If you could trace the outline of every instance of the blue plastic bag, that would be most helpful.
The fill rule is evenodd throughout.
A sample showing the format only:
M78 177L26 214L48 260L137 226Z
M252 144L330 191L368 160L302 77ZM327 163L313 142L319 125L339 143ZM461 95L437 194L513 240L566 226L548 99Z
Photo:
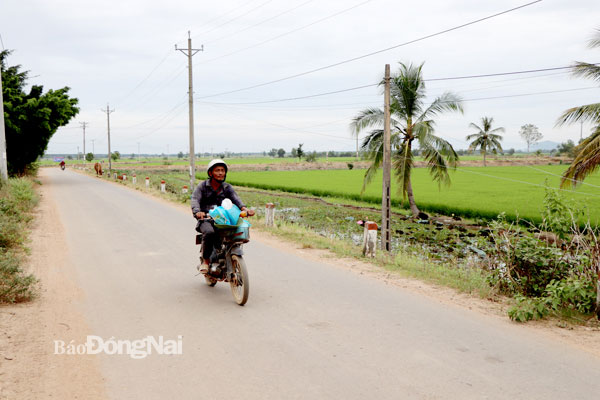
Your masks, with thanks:
M236 205L232 205L232 207L228 210L221 206L216 207L208 212L213 219L216 225L226 225L233 226L237 225L241 211Z

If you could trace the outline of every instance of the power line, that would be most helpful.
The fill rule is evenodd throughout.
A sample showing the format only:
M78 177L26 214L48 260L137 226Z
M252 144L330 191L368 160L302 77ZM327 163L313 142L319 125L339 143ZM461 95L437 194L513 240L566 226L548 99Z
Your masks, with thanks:
M268 18L262 21L250 26L221 37L216 39L210 40L205 42L205 44L210 44L230 37L238 34L247 30L254 28L279 17L286 14L296 10L296 9L300 8L309 3L313 2L315 0L309 0L302 3L292 8L286 10L274 16Z
M374 0L367 0L355 5L350 7L343 10L319 19L313 22L308 24L284 33L263 41L247 47L240 49L234 51L211 59L206 60L203 64L210 62L233 55L238 53L244 51L257 47L275 40L317 24L319 23L335 17L372 1Z
M380 84L372 84L370 85L366 85L334 91L298 97L252 102L221 103L212 103L204 102L207 104L232 105L249 105L273 103L292 101L318 97L362 89L377 86ZM518 97L535 95L559 93L565 92L597 89L597 87L587 87L583 88L579 88L562 90L538 92L534 92L519 94L500 96L464 99L461 101L475 101L495 99L503 98ZM200 97L196 99L201 99L204 97ZM358 102L353 104L359 104Z
M535 0L535 1L516 7L491 15L472 21L447 29L390 47L369 53L356 57L332 64L307 71L286 77L242 88L200 97L201 99L219 96L248 90L276 83L295 78L334 67L365 58L404 46L428 39L434 37L456 30L502 15L512 12L540 2L543 0ZM359 4L360 5L372 0Z
M565 179L575 183L579 185L579 184L586 185L596 188L600 188L600 186L587 183L581 180L577 180L570 178L564 178ZM543 169L536 168L528 165L527 167L532 169L549 175L558 177L562 178L564 177L562 175L554 174L550 172L542 170Z
M204 35L230 23L249 14L258 9L273 1L274 0L268 0L264 2L251 9L246 12L231 19L219 25L194 36L194 38L195 38L201 35Z
M169 51L150 72L146 77L141 80L138 84L125 95L118 100L122 101L127 98L132 94L145 82L150 78L153 74L166 60L172 53L173 52Z

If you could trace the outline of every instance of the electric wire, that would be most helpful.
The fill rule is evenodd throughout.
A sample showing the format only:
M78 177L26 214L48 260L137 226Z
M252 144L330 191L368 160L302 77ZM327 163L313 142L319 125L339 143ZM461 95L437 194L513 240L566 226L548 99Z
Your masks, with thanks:
M265 23L273 20L281 16L291 12L308 4L315 0L309 0L292 8L286 10L280 13L261 21L257 23L242 29L212 40L206 41L205 40L204 44L210 44L236 35L243 32L261 25Z
M586 185L591 187L598 188L600 189L600 186L588 183L581 180L577 180L570 178L564 178L578 185ZM563 178L563 176L562 175L554 174L548 171L545 171L541 169L528 165L527 167L532 169L549 175L558 177Z
M246 87L228 91L213 94L201 97L203 99L235 93L269 85L287 80L292 79L334 67L362 59L394 49L421 41L463 28L502 15L533 5L542 1L543 0L535 0L535 1L497 13L450 28L396 45L359 56L332 64L274 80Z
M226 25L243 17L264 6L273 1L274 0L268 0L264 2L251 9L246 12L226 21L223 23L212 28L195 35L194 34L194 38L199 36L204 35Z
M340 15L370 2L374 0L367 0L355 5L350 7L343 10L319 19L313 22L276 36L255 44L241 49L236 50L232 52L210 59L203 61L201 65L236 54L240 52L248 50L254 48L299 31L322 22Z

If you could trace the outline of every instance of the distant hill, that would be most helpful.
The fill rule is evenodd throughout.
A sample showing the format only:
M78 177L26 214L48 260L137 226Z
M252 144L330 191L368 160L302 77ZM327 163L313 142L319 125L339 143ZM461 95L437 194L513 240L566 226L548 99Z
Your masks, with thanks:
M549 151L555 149L556 149L556 147L560 145L560 143L552 141L542 141L530 146L530 151L538 151L536 150Z

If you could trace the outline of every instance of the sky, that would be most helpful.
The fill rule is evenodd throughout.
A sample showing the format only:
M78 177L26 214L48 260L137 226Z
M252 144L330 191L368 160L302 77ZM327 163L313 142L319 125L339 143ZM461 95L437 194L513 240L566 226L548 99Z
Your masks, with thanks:
M188 57L174 47L187 49L189 31L194 49L201 49L192 58L194 104L195 152L261 152L280 147L288 152L300 143L306 151L354 151L356 142L349 127L353 117L367 107L383 107L382 89L376 85L382 79L386 63L396 72L399 62L422 64L429 102L448 90L464 99L464 113L443 114L436 118L436 133L459 149L467 149L466 135L476 132L469 125L485 116L494 118L494 127L505 127L503 148L525 149L526 145L519 135L520 126L531 123L538 127L545 141L564 142L589 134L591 125L555 126L558 117L566 108L600 101L600 88L596 82L572 76L567 69L478 78L443 80L435 79L567 67L575 61L600 62L600 49L590 49L586 44L599 26L600 0L545 0L457 29L446 31L529 3L533 0L482 1L478 0L424 0L417 2L382 0L266 0L198 1L108 0L102 2L83 0L1 0L0 5L0 33L2 49L14 50L7 63L30 71L30 84L42 84L46 90L70 87L70 95L79 99L80 112L67 126L59 128L49 143L47 154L83 152L83 131L81 123L86 122L86 152L107 153L107 105L110 112L111 148L124 154L189 152ZM365 88L296 100L277 101L361 87Z

